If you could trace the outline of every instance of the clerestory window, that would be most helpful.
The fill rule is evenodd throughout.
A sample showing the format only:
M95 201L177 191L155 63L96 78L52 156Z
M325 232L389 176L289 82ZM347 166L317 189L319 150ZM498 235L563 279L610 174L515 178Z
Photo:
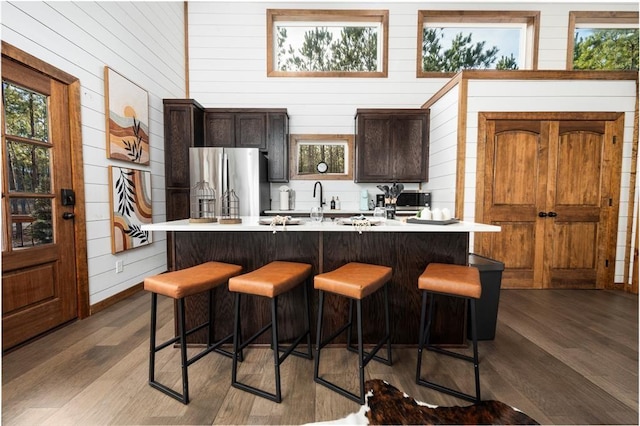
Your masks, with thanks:
M387 77L388 25L388 10L319 10L269 9L267 13L267 76L273 77Z
M461 70L474 69L490 69L507 70L524 69L535 70L537 66L537 49L539 29L539 11L461 11L419 10L418 18L417 77L448 77Z
M567 60L567 70L638 70L639 45L638 12L585 12L573 11L569 13Z

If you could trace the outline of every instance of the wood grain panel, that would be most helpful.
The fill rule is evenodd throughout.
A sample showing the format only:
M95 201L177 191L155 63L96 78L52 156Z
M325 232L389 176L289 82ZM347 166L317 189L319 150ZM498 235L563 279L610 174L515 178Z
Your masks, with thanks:
M601 163L602 155L602 134L580 131L560 135L557 157L556 206L599 206L600 200ZM581 173L575 173L578 169Z
M7 314L55 296L55 285L54 281L55 263L50 263L2 275L2 313Z
M531 178L537 175L539 165L538 154L539 134L519 131L508 131L496 135L494 160L493 201L494 207L505 206L510 209L516 206L536 207L536 189L532 182Z
M466 264L468 249L468 233L351 233L279 232L275 234L264 232L174 232L176 263L178 269L213 260L239 264L248 272L275 260L283 260L310 263L313 274L334 269L350 261L354 261L391 266L394 270L389 290L392 319L393 343L416 344L421 301L416 281L429 262ZM445 344L460 344L465 342L465 303L456 298L438 297L437 302L436 322L434 326L434 342ZM280 333L282 341L290 340L301 332L304 302L300 288L279 299ZM249 336L270 320L270 300L266 298L242 296L243 336ZM382 293L378 292L366 299L363 304L365 323L364 336L367 343L375 343L380 339L384 316ZM220 337L232 332L233 300L225 285L215 290L216 303L216 336ZM325 301L325 335L345 323L348 316L348 300L331 295ZM192 327L204 321L207 315L207 296L198 294L187 299L187 323ZM307 284L311 296L312 334L316 326L318 297L311 280ZM203 332L192 337L191 342L198 343L206 341ZM265 333L256 343L269 343L269 334ZM335 341L346 342L346 334Z

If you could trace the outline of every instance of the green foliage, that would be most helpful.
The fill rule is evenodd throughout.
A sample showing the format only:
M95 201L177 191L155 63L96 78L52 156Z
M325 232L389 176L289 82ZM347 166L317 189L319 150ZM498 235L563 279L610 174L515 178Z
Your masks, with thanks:
M517 60L511 53L509 57L503 56L501 56L501 57L496 64L496 70L516 70L518 69Z
M290 43L287 48L287 33L286 28L279 28L277 33L278 53L278 68L282 71L318 71L322 72L335 71L377 71L377 33L373 28L365 27L345 27L341 30L339 39L334 41L332 32L325 27L316 27L304 33L304 40L301 47L296 50Z
M48 142L47 109L47 100L46 96L25 89L7 82L3 82L3 93L5 113L5 126L7 134L17 136Z
M423 65L423 71L428 72L456 72L466 69L489 69L497 59L498 48L494 46L485 50L485 46L486 42L482 41L474 44L472 40L472 34L470 33L465 36L463 33L456 34L449 48L444 49L442 45L442 41L444 37L444 28L423 28L423 35L422 51ZM502 67L497 69L517 69L517 64L515 59L512 54L510 58L503 56L497 64Z
M639 46L639 33L638 29L600 29L595 31L585 38L581 37L576 33L574 43L574 50L573 67L577 70L638 70Z
M342 30L340 39L332 44L331 49L333 56L331 59L332 69L343 71L377 71L377 34L373 28L361 27L347 27Z

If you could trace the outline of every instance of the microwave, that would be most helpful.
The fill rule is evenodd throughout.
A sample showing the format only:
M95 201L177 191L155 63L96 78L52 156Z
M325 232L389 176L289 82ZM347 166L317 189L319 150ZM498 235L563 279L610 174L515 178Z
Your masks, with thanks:
M404 191L397 197L396 210L419 210L424 207L431 207L431 192L409 191ZM376 206L384 206L384 194L376 194Z

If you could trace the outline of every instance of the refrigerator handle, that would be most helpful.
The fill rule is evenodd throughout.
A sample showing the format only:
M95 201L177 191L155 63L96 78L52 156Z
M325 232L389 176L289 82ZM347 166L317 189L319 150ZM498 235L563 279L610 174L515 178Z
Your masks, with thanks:
M219 195L223 196L228 190L229 192L229 161L228 156L227 154L223 154L222 159L223 157L222 172L222 194Z

